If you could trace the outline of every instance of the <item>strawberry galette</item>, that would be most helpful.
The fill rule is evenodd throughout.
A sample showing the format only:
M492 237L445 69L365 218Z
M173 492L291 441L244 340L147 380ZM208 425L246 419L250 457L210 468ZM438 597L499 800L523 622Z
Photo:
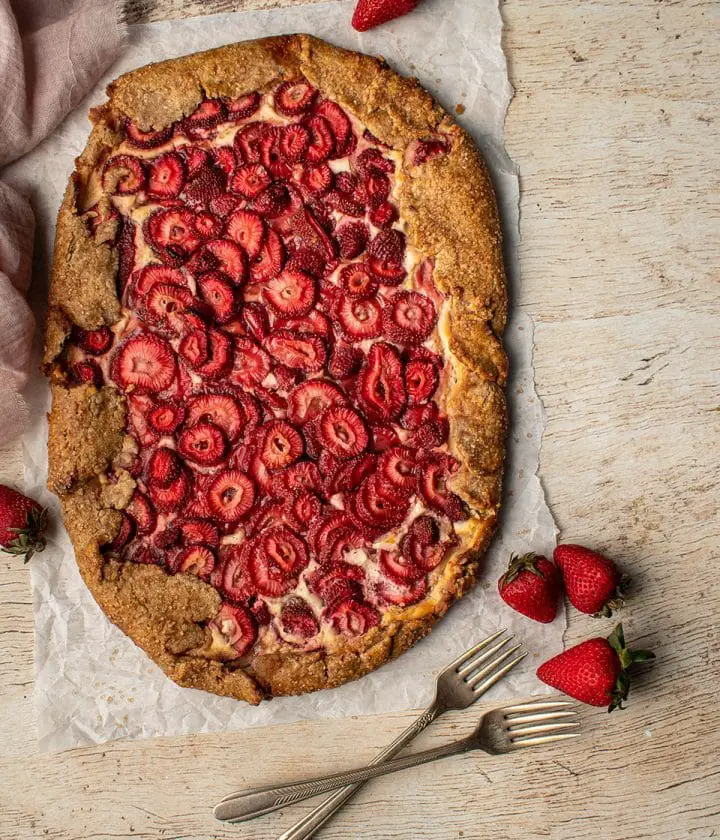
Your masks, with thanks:
M400 77L375 58L337 49L305 35L244 43L139 69L111 84L108 102L90 113L95 128L73 174L59 214L44 359L52 384L49 487L59 494L83 578L106 613L178 683L255 702L267 697L307 692L353 680L406 650L475 582L498 515L505 425L503 330L506 308L499 228L492 188L481 158L468 137L415 81Z

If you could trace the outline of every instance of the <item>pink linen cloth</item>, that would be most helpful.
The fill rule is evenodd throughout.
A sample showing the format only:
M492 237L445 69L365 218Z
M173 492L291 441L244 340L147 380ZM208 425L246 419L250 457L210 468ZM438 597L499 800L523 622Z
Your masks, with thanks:
M2 93L0 116L0 168L29 151L53 130L70 110L76 106L101 74L118 56L125 42L126 32L116 0L0 0L0 89ZM0 446L23 432L27 419L27 408L20 394L29 377L30 352L35 321L24 297L30 281L34 227L33 213L26 199L0 180Z

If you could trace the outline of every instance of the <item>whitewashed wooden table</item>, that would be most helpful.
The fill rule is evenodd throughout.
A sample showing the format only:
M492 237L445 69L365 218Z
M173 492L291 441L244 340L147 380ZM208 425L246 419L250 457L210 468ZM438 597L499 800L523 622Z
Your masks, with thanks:
M549 416L540 472L563 537L596 545L621 560L634 575L638 596L623 617L628 636L659 654L656 666L637 686L627 711L608 716L601 710L588 715L590 735L561 752L488 759L471 755L373 782L327 827L323 838L463 838L583 840L700 840L720 835L720 715L716 693L720 678L720 519L718 512L720 461L720 121L720 3L704 0L508 0L504 7L506 49L516 93L507 124L507 145L522 175L522 288L518 301L537 321L535 362L538 386ZM0 836L1 840L120 838L274 838L309 804L236 828L221 828L207 809L227 781L256 784L346 768L351 754L359 761L369 759L409 723L413 715L298 724L233 734L113 744L50 756L36 754L33 707L33 627L28 572L6 556L0 557ZM221 0L127 0L128 19L138 23L243 6ZM423 736L422 745L437 745L463 732L470 721L450 714ZM2 452L0 478L19 478L19 447ZM598 631L599 624L571 615L570 642Z

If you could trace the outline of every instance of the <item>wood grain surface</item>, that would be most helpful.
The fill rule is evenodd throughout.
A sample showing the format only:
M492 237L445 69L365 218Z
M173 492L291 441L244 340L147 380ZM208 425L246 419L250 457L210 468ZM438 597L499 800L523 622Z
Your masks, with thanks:
M622 615L629 638L658 652L658 662L637 681L628 710L608 716L601 710L586 713L587 736L558 751L491 759L468 755L373 782L323 830L324 838L430 838L593 840L699 840L720 836L720 713L716 695L720 677L718 476L720 472L720 161L718 79L720 71L720 5L714 0L585 0L507 0L505 44L516 94L507 122L507 145L522 177L522 284L514 300L536 319L536 380L548 414L540 471L563 538L593 544L618 558L635 579L635 599ZM31 598L27 571L14 558L0 558L0 777L0 837L5 839L176 838L274 838L309 807L307 803L235 828L220 828L208 813L211 802L229 789L339 770L369 759L411 721L413 714L274 727L245 733L112 744L49 756L37 755L34 732ZM127 0L130 21L151 21L252 5L210 0ZM446 716L417 745L437 745L470 729L473 715ZM610 623L571 614L570 642L608 631ZM7 480L21 475L18 446L0 452L1 476ZM282 5L275 0L259 0L253 7Z

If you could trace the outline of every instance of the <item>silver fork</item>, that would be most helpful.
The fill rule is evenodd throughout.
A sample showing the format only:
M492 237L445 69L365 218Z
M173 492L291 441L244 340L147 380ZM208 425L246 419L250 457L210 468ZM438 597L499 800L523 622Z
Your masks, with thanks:
M250 790L216 806L215 815L218 819L234 822L246 821L283 805L293 803L350 784L362 783L372 778L423 764L454 755L478 749L492 755L499 755L518 749L549 744L576 737L579 733L567 731L580 725L574 718L577 712L568 708L571 704L565 701L543 701L534 703L514 705L486 713L473 733L467 737L446 745L372 766L313 779L300 783Z
M524 651L513 657L521 648L519 644L503 650L512 638L502 629L472 647L456 659L437 677L435 698L428 708L394 741L369 764L374 766L390 759L438 717L447 711L466 709L518 664L527 655ZM362 782L348 786L332 795L282 835L278 840L298 840L310 837L360 788ZM269 802L264 814L280 808L289 803L284 799L275 805ZM216 817L219 808L234 799L234 794L221 801L215 809Z

